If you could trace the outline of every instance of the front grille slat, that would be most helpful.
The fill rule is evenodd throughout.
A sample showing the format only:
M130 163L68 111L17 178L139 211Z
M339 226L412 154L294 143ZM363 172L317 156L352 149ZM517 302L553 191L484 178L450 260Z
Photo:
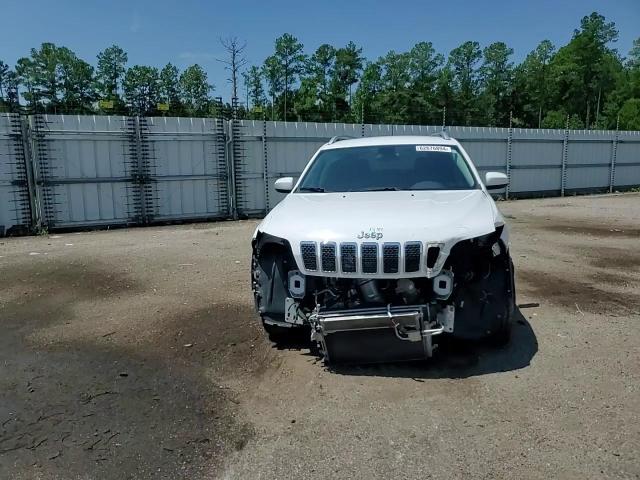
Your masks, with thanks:
M326 243L321 245L320 249L321 255L321 260L322 270L326 272L336 272L336 243Z
M422 244L419 242L409 242L405 244L405 248L404 269L407 273L419 271L420 269L420 264L422 249Z
M378 259L378 245L374 243L363 243L361 246L361 268L363 273L373 274L377 273L378 269L377 263Z
M426 263L428 268L432 269L435 265L436 264L439 257L440 251L440 247L436 246L432 246L427 249L427 259Z
M340 246L341 266L342 272L347 273L355 273L357 269L357 244L353 243L342 243Z
M301 242L300 247L304 266L306 270L312 271L316 271L318 268L317 254L316 250L317 250L315 242Z
M399 266L399 262L400 244L386 243L383 246L383 273L398 273Z

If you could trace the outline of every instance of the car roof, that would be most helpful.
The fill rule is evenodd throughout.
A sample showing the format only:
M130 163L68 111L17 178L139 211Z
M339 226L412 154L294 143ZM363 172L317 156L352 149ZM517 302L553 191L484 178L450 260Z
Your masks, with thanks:
M455 146L459 145L455 139L451 138L446 139L439 136L428 136L383 136L339 139L331 143L327 143L321 147L321 150L370 146L401 145L444 145Z

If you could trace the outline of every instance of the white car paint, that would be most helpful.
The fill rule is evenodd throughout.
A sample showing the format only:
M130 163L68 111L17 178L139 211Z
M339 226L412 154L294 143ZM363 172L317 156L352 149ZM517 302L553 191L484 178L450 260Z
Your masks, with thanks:
M487 172L485 176L485 180L484 185L488 188L492 187L495 188L500 188L505 187L508 183L508 177L504 173L498 172Z
M485 187L469 190L302 193L296 192L297 186L270 212L258 226L254 235L263 232L289 241L299 270L305 274L332 277L405 278L426 276L433 277L439 273L451 249L457 242L491 233L505 221ZM350 242L359 245L366 242L391 243L422 242L424 255L429 245L438 245L442 250L434 269L427 269L424 256L420 271L405 273L402 269L404 258L400 258L400 271L396 274L363 274L358 269L356 273L308 271L304 268L299 244L304 241L323 242ZM478 183L482 186L482 180L468 155L456 140L433 137L397 136L393 137L372 137L341 141L325 145L318 150L364 146L414 144L419 145L445 145L456 146L466 159ZM509 245L507 229L505 225L502 238L505 245ZM316 157L316 153L303 172L302 178ZM379 255L382 256L382 248L378 248Z
M292 190L295 183L293 177L281 177L283 178L278 178L275 182L274 186L276 191L286 193L290 192Z

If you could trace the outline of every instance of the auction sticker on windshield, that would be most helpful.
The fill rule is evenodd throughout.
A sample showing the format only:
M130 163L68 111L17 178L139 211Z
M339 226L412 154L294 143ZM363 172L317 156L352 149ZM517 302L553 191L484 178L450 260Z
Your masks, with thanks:
M447 146L435 145L416 145L416 151L423 152L445 152L450 153L451 151L451 147Z

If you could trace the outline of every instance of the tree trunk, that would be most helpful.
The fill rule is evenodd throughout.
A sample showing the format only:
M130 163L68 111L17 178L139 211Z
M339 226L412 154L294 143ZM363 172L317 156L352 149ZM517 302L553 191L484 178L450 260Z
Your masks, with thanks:
M588 129L589 129L590 111L590 103L587 101L586 117L585 128Z
M285 66L285 73L284 94L284 120L286 123L287 119L287 101L288 81L288 68L289 67Z
M538 124L538 128L541 128L542 114L542 105L539 106Z
M598 127L599 116L600 110L601 92L602 89L600 88L598 92L597 106L596 113L596 118L595 123L597 129Z

